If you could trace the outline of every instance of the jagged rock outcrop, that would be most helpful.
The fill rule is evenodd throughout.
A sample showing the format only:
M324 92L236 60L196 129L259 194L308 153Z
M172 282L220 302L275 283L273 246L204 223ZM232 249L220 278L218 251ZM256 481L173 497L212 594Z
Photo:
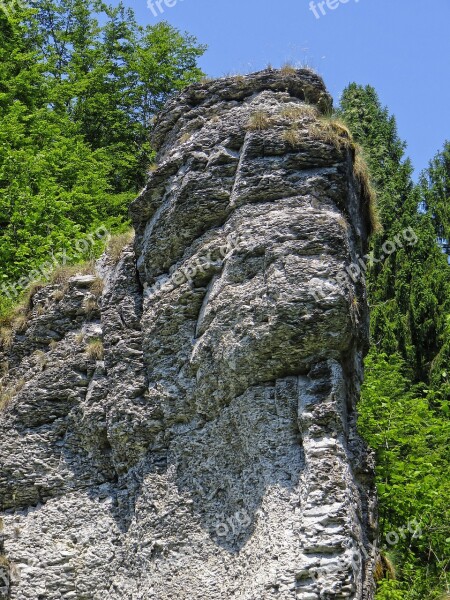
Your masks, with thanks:
M3 530L0 534L0 598L40 600L176 600L265 600L374 599L372 543L376 532L371 459L356 430L356 408L362 376L362 359L367 346L368 320L364 286L341 273L365 251L370 227L368 203L353 169L353 150L342 132L334 139L322 134L319 117L332 103L320 79L309 71L269 71L194 85L169 102L156 121L153 141L158 150L158 165L130 211L137 237L116 262L105 256L96 265L104 286L101 296L96 275L79 275L39 290L32 299L28 320L0 357L7 370L1 383L11 396L0 417L0 502Z

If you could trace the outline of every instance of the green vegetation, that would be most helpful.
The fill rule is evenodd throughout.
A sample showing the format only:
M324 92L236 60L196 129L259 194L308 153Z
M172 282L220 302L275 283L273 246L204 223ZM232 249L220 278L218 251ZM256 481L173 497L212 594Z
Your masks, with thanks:
M404 159L404 143L398 138L395 120L380 104L374 88L352 84L344 92L341 104L341 116L364 151L371 178L377 190L379 212L383 227L371 239L375 259L367 277L371 315L371 351L366 361L366 374L360 407L359 430L377 454L377 480L380 503L380 524L382 541L391 532L402 532L410 522L420 523L421 537L408 532L386 551L392 567L391 574L379 582L377 600L441 600L449 590L450 520L448 501L450 494L450 464L448 446L450 437L449 408L450 391L448 367L450 355L450 265L437 240L449 237L450 164L448 143L431 163L418 185L413 185L411 163ZM417 244L403 244L387 257L383 247L386 242L396 239L408 226L414 230Z
M55 284L54 302L62 302L68 279L77 272L94 273L92 260L104 249L106 231L117 234L109 240L110 261L117 262L125 245L132 241L127 214L128 204L143 184L154 157L148 136L154 114L171 94L204 77L196 62L205 50L192 36L181 34L166 23L141 28L130 9L109 6L98 0L35 0L30 8L17 8L9 19L0 10L0 344L7 349L16 332L24 331L33 308L33 298L45 281ZM376 453L382 541L391 532L406 532L395 544L384 551L380 566L377 600L442 600L449 595L450 518L448 504L449 490L450 310L450 266L442 248L450 238L450 143L445 143L415 186L410 161L404 158L405 144L399 139L394 118L381 106L374 88L351 84L344 92L338 117L318 117L315 107L287 106L280 115L285 121L284 140L294 148L300 141L297 119L312 119L311 134L339 148L345 147L354 153L354 170L371 218L373 260L367 277L371 314L371 350L366 362L366 376L360 407L359 429ZM261 110L249 115L248 130L261 131L274 125L270 115ZM95 312L104 281L96 277L84 308L88 314ZM387 255L383 249L388 241L401 239L405 228L412 228L417 239L415 244L396 243L396 251ZM88 341L85 354L93 360L101 360L104 351L101 339ZM0 389L0 410L4 409L25 383L21 380L15 388ZM407 527L412 521L420 524L421 536L415 536ZM281 70L290 78L297 71L289 64ZM22 279L20 297L10 288ZM192 134L186 132L179 142L187 142ZM80 332L75 340L81 344L85 338Z
M145 181L146 170L154 155L148 140L152 118L170 94L201 78L203 74L195 63L205 50L188 34L183 35L166 23L143 27L137 25L133 12L120 4L115 8L97 0L36 0L29 9L17 8L9 18L0 10L0 265L0 315L9 312L16 299L16 292L10 287L46 262L61 264L81 262L97 256L103 249L105 241L89 234L101 228L119 233L129 228L127 213L129 203ZM31 278L39 279L41 274L36 270Z

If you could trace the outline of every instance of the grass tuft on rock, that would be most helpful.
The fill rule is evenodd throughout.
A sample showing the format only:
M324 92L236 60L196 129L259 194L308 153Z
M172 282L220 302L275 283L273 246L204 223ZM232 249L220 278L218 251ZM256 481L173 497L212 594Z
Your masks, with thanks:
M13 387L6 387L0 386L0 413L6 410L10 404L12 399L21 391L25 384L25 379L19 379Z
M100 338L96 338L90 340L87 345L86 349L86 353L89 358L95 360L103 360L104 354L104 346L102 341Z
M294 75L297 73L297 69L290 63L286 62L281 68L280 71L283 76L287 76Z
M294 125L289 128L284 130L282 134L282 139L287 143L294 148L298 146L300 139L300 135L298 129L295 125Z
M283 107L280 112L280 116L288 120L293 121L297 121L306 117L315 119L318 118L319 114L317 107L311 104L303 103L305 104L290 105Z
M325 116L318 119L309 130L313 138L332 145L338 150L350 150L353 155L353 170L354 176L360 187L360 191L363 205L370 225L370 234L382 232L382 227L378 209L377 194L371 179L369 168L362 149L354 140L352 135L346 124L341 120L332 116Z
M266 112L262 110L256 110L250 117L247 126L247 131L259 131L266 130L270 128L272 124L272 120L270 115Z
M380 218L378 206L378 200L376 190L372 182L368 164L364 156L362 148L358 145L355 145L355 153L353 170L355 178L361 187L361 193L371 227L371 233L381 233L383 229Z
M106 252L109 257L114 264L118 263L125 247L129 245L134 239L135 233L133 229L132 229L124 233L112 236L111 237L108 243Z
M333 145L338 150L345 149L355 149L355 144L352 135L344 122L336 118L324 116L319 118L310 129L310 133L314 139Z

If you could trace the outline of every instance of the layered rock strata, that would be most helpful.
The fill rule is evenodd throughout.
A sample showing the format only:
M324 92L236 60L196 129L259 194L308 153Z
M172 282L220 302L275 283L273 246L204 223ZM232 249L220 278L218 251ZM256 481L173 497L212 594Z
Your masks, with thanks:
M35 292L26 322L2 352L4 405L0 418L0 506L3 514L0 544L0 598L15 600L181 600L266 600L373 599L375 505L370 456L356 431L356 409L369 330L364 284L341 274L365 252L371 225L366 197L353 169L354 153L343 131L335 139L325 134L321 116L332 104L320 78L306 70L268 71L193 85L170 101L155 121L153 142L158 151L157 168L149 174L148 184L130 208L136 235L134 244L125 247L117 263L105 255L97 264L97 275L78 275Z

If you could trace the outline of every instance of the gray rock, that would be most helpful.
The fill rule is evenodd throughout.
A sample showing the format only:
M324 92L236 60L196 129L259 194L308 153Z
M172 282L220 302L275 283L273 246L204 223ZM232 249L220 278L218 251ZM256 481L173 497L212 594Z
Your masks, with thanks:
M366 251L370 226L362 192L352 173L352 150L323 140L317 134L317 118L332 105L322 81L306 69L291 73L268 70L256 74L193 85L170 101L156 120L153 138L159 164L130 210L136 234L134 246L125 248L117 265L104 256L97 265L106 285L97 304L90 288L96 277L80 276L36 293L27 325L14 338L11 349L0 352L0 362L9 363L1 384L13 397L0 416L0 503L3 523L0 556L8 564L4 596L13 600L102 599L155 600L267 600L374 599L373 567L376 514L372 458L356 432L356 409L362 377L362 360L368 344L368 313L364 283L337 276ZM91 341L103 339L104 356L89 351ZM294 128L294 142L285 132Z

